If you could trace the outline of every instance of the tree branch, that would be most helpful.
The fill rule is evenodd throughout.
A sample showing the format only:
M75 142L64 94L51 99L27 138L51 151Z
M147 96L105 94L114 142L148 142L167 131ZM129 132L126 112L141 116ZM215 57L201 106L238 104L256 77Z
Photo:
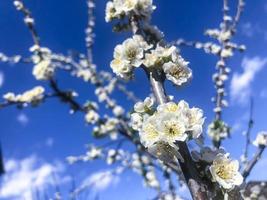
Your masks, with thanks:
M246 179L249 175L256 164L260 159L262 154L263 154L264 150L265 150L265 146L259 146L258 150L257 152L251 160L247 165L243 171L242 175L243 175L244 180L246 180Z

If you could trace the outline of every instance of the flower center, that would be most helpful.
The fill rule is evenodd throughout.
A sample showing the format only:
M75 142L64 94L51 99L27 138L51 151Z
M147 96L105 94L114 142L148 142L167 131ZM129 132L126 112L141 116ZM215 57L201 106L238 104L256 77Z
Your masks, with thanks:
M166 134L172 137L182 135L181 127L176 123L178 122L170 121L166 121L168 122L164 122L164 127L165 131L163 132L168 133Z
M221 166L218 166L216 170L216 174L221 178L224 179L228 179L232 178L232 169L224 165L219 165Z
M137 53L136 49L132 48L128 49L126 53L127 57L130 61L134 59L135 59Z

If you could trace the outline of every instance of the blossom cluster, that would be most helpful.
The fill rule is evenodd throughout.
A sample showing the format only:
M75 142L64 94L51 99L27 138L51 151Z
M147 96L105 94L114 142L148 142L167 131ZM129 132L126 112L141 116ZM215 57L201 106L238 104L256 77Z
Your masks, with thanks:
M220 43L224 43L227 44L223 47L221 47L217 45L213 46L214 48L211 49L211 53L216 54L223 58L228 58L232 56L233 56L233 50L238 49L241 51L245 50L245 46L243 45L242 45L238 47L231 43L230 40L234 34L232 30L228 29L227 30L221 29L223 30L215 29L209 29L207 30L206 30L205 34L211 37L217 39Z
M98 122L99 118L100 118L98 112L97 114L98 106L96 102L87 102L85 105L85 107L87 110L85 117L85 120L87 123L94 124L97 122Z
M101 119L103 120L93 128L93 135L96 137L102 137L108 135L109 135L112 140L113 140L117 139L118 135L118 130L117 126L119 122L119 120L117 118L107 117L105 119Z
M116 103L116 101L110 98L109 95L112 92L110 91L109 91L107 87L98 87L95 91L95 93L98 97L99 102L105 102L108 108L112 109L113 114L117 117L121 117L125 112L125 111L121 106Z
M32 57L33 63L35 64L32 72L34 76L37 80L47 80L51 78L53 76L55 69L52 63L51 58L52 54L50 50L50 49L43 47L37 46L39 45L35 45L29 49L29 50L35 54Z
M153 4L153 0L112 0L114 1L109 1L106 6L106 14L105 18L106 22L109 22L115 19L121 19L125 17L126 16L131 16L136 15L145 19L150 19L150 16L153 11L156 7Z
M92 160L94 160L101 157L102 155L103 157L103 154L102 149L93 145L91 145L86 153L86 155L80 156L79 157L73 156L68 156L66 159L69 164L73 164L79 161L83 161L86 162Z
M9 102L14 103L28 103L37 104L42 100L44 96L44 93L45 89L41 86L37 86L32 89L24 92L25 93L19 94L17 94L17 95L11 92L6 93L3 97L3 98Z
M213 121L210 125L209 123L208 130L208 134L211 139L216 142L218 142L223 139L227 138L229 135L230 129L228 125L224 122L220 120L217 120Z
M174 46L168 47L164 47L159 44L154 47L146 42L141 35L135 35L131 38L127 38L123 43L116 46L114 52L114 58L111 63L111 67L114 73L121 77L125 79L130 79L133 75L133 69L141 66L146 68L147 70L151 70L155 69L164 71L166 78L176 85L179 86L188 81L192 76L192 72L190 68L188 68L188 63L180 56L176 47Z
M184 101L180 101L179 103L170 102L163 104L159 105L156 110L151 106L153 105L152 101L148 98L142 103L140 102L135 105L135 112L131 115L132 123L132 128L139 131L140 139L145 147L150 147L158 143L166 143L171 146L175 146L175 142L180 141L185 141L191 138L198 138L202 132L202 126L204 122L203 113L201 109L195 108L190 108L188 104Z

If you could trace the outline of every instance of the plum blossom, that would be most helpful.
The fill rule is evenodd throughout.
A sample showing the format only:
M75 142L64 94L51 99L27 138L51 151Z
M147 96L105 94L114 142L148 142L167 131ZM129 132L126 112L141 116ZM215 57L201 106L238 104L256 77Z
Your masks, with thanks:
M142 127L140 121L142 118L137 115L132 115L132 117L135 117L135 121L139 130L140 139L145 147L150 147L155 144L159 142L163 142L168 144L171 146L175 146L175 141L184 141L190 137L197 138L201 134L204 121L202 110L194 108L189 108L188 104L184 101L180 101L178 104L171 102L166 103L158 106L156 111L152 115L147 114L143 116L143 120Z
M253 143L254 145L258 147L262 146L266 147L267 145L267 133L266 131L262 131L260 132L259 132L254 142Z
M51 65L51 61L49 60L43 60L41 61L34 66L33 70L33 74L37 80L46 80L50 78L53 74L54 72L54 68L50 67Z
M137 15L141 17L146 20L149 20L151 14L155 8L155 6L153 6L153 0L115 0L107 2L106 7L105 18L106 22L109 22L115 19L120 19L126 16Z
M37 80L47 80L51 78L53 76L55 69L53 65L51 60L52 56L52 54L51 50L45 47L41 47L37 45L35 45L30 48L30 51L34 53L34 54L32 57L33 62L35 65L33 69L32 73Z
M147 111L151 110L151 109L154 104L154 99L150 97L148 97L142 102L137 102L134 106L134 111L139 113L143 113Z
M215 158L212 164L209 169L211 173L214 182L216 182L222 187L225 189L230 190L237 186L241 185L243 182L243 178L240 172L239 171L239 162L236 160L232 160L229 158L229 154L223 154L219 153Z
M143 63L147 68L157 68L161 69L161 67L166 75L166 78L175 84L175 85L180 86L184 83L186 83L192 76L192 72L190 68L188 68L188 62L183 59L179 54L177 49L173 46L169 47L163 47L158 44L156 48L145 54L145 59Z
M94 124L99 120L99 116L97 112L91 109L91 110L88 111L85 116L85 121L88 123Z
M224 122L222 121L217 120L215 121L210 124L209 123L208 130L208 134L212 140L217 142L228 137L230 130L229 126Z
M176 51L176 47L175 46L167 47L163 47L158 44L156 48L150 51L150 53L146 53L144 63L143 63L147 68L156 67L162 67L163 64L167 61L171 61L172 54Z
M114 50L114 58L111 62L111 67L114 73L121 77L126 79L130 77L131 77L132 73L133 67L140 67L143 62L144 55L144 51L150 48L150 47L144 40L141 35L135 35L131 38L126 39L123 43L116 46Z
M43 99L44 95L44 93L45 89L41 86L37 86L32 89L24 92L24 93L16 95L15 94L10 92L5 94L3 97L5 99L9 102L18 103L30 103L34 104L39 102Z

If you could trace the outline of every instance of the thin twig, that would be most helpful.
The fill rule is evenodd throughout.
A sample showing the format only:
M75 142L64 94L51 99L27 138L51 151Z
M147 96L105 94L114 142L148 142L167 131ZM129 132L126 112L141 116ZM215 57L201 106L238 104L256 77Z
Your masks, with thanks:
M247 161L248 155L248 151L249 145L251 141L250 140L250 136L251 130L253 126L254 123L253 118L253 109L254 107L253 100L251 97L250 106L250 111L248 125L247 130L245 134L246 140L244 154L244 160Z

